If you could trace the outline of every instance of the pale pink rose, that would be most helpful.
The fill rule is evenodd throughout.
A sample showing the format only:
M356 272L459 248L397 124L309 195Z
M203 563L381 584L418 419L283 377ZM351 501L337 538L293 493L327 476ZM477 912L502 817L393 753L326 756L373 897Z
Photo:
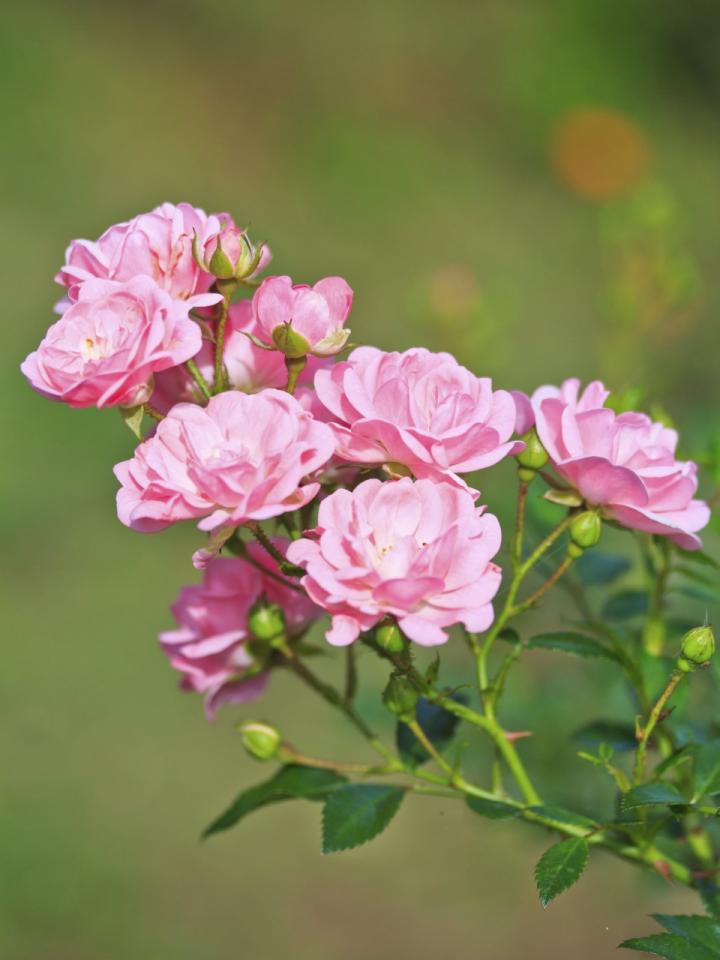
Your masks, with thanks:
M345 345L351 332L343 327L352 305L353 292L345 280L339 277L329 277L321 280L312 287L305 285L293 285L289 276L272 276L265 279L258 288L253 299L253 308L261 339L292 356L309 355L327 357L337 354Z
M77 300L80 285L91 277L123 281L139 276L149 276L172 297L187 301L193 307L207 306L219 302L222 295L207 292L214 278L200 268L193 257L193 237L197 234L199 251L205 251L221 232L223 225L217 215L208 215L202 210L185 203L178 204L164 203L148 213L140 214L130 221L112 226L96 241L74 240L66 250L66 262L56 276L55 281L68 288L69 300Z
M242 300L230 307L225 337L223 356L231 387L247 393L255 393L268 388L282 389L287 383L288 375L283 355L275 350L267 350L255 345L247 334L258 336L259 331L253 315L251 300ZM201 394L194 380L184 367L170 370L155 378L155 389L151 401L158 410L165 413L178 402L203 402ZM205 338L199 353L193 358L206 382L211 385L214 378L214 344ZM315 373L326 361L310 357L298 380L298 388L311 384Z
M678 438L676 431L651 420L644 414L632 412L618 414L604 405L609 393L599 381L593 382L580 394L580 380L568 379L560 387L542 386L534 394L532 400L538 434L557 472L592 506L600 506L605 516L628 528L667 536L683 549L698 549L702 543L695 534L709 522L710 510L706 503L693 497L697 490L696 463L676 460L675 454Z
M402 353L387 353L371 347L355 349L347 360L316 374L314 383L319 399L331 412L331 423L337 439L337 456L348 461L365 464L400 464L418 477L444 478L463 484L456 476L493 465L506 456L522 449L522 444L510 441L516 418L515 402L510 394L501 390L493 391L490 378L478 378L446 353L435 354L418 347Z
M287 552L288 560L305 568L307 574L301 581L312 600L332 615L332 625L326 636L331 645L347 645L388 615L396 617L403 632L414 642L430 647L447 641L446 627L461 622L471 631L487 630L493 620L492 600L499 589L502 571L491 561L500 547L501 533L497 519L476 505L470 492L446 483L406 478L395 481L365 480L354 491L338 490L320 504L317 529L308 537L292 542Z
M181 689L205 693L205 708L209 720L221 704L247 702L259 698L267 683L270 672L254 659L245 645L250 636L247 618L252 607L261 597L280 606L286 619L288 637L292 639L302 633L322 613L307 597L261 572L241 558L217 557L207 565L202 583L183 587L171 609L179 628L161 633L160 642L173 667L182 673ZM258 544L248 544L248 549L254 560L278 576L277 565ZM275 546L285 553L288 541L275 539Z
M274 517L307 504L318 492L319 484L307 479L329 460L335 448L331 428L314 420L291 395L270 388L258 394L249 395L233 390L214 396L205 408L191 404L177 404L157 426L156 433L138 446L132 459L116 465L115 474L122 485L116 500L120 521L138 531L154 532L183 519L203 518L198 526L207 532L219 527Z
M49 330L37 350L29 355L21 366L22 371L37 391L50 398L63 401L74 407L132 406L147 401L151 393L153 374L183 363L200 350L201 336L199 327L188 315L189 305L173 299L150 278L137 277L122 283L93 279L85 282L79 292L79 298Z

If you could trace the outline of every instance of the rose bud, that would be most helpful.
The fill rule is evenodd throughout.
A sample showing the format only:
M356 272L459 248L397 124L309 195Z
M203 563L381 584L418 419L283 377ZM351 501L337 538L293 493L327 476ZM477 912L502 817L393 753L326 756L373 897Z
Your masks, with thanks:
M281 734L275 727L269 724L255 721L249 721L241 724L237 729L242 738L243 745L249 755L258 760L265 761L272 759L277 755L282 742Z
M521 439L525 446L516 456L520 471L520 479L526 482L534 478L535 472L545 466L548 461L548 455L533 426L533 428L523 435Z
M569 529L571 540L577 546L584 549L594 546L598 543L602 532L602 521L598 512L594 510L587 510L578 514L572 519Z
M378 646L389 653L400 653L404 651L406 644L405 640L396 624L392 623L383 623L376 628L375 638Z
M252 608L248 617L248 625L251 632L258 640L271 641L285 633L286 626L283 612L277 604L269 604L261 598Z
M678 667L685 672L690 672L698 667L707 667L715 651L715 639L712 629L709 624L691 629L685 634L681 643L681 655L678 661Z
M383 702L387 709L400 719L406 722L414 718L415 708L418 701L419 695L408 678L393 672L382 695Z
M266 277L253 297L253 309L260 332L260 338L280 351L289 359L298 359L310 355L321 357L333 356L343 349L351 332L343 327L352 305L353 293L346 281L339 277L329 277L321 280L312 287L305 285L293 285L290 276Z

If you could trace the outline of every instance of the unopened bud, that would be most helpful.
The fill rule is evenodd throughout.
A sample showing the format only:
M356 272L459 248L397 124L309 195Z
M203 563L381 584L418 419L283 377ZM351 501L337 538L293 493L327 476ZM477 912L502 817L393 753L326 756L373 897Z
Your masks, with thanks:
M520 438L525 444L525 448L515 456L520 467L535 471L545 466L549 458L546 450L540 440L534 427Z
M269 604L260 599L251 609L248 618L248 626L252 634L259 640L270 641L283 634L285 630L285 619L281 608L276 604Z
M680 660L686 661L690 670L708 665L715 651L715 640L712 628L708 625L692 628L684 636L681 643L681 655ZM682 669L686 669L679 660L678 665Z
M281 734L275 727L269 724L255 721L249 721L239 725L238 730L241 735L243 745L248 753L256 759L263 761L270 760L276 756L282 742Z
M210 259L209 266L210 271L217 279L226 280L232 279L235 275L235 267L230 258L224 251L219 238L216 247Z
M297 359L306 356L311 350L311 345L307 339L301 334L294 330L290 323L282 323L273 328L271 335L273 342L278 350L280 350L288 359Z
M586 510L574 516L570 524L569 531L572 542L583 549L595 546L599 541L602 531L602 520L598 512L593 510Z
M415 707L419 698L418 693L408 678L399 674L393 673L390 678L382 696L383 702L388 710L402 720L408 720L414 718Z
M392 623L384 623L377 627L375 637L378 646L389 653L401 653L405 648L405 639L396 624Z

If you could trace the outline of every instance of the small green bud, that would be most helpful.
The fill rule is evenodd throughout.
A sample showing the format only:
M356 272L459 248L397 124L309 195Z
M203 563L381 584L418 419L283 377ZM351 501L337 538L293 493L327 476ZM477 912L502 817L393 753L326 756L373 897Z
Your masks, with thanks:
M229 280L235 277L235 268L232 262L228 256L223 250L219 238L216 247L210 259L209 266L210 272L217 278L223 280Z
M270 641L285 633L285 619L281 608L275 604L269 604L261 599L251 608L248 618L248 626L253 635L259 640Z
M379 647L390 653L400 653L404 651L406 643L402 634L396 624L392 623L384 623L377 627L375 634L375 638Z
M532 469L521 467L519 467L517 473L518 473L518 477L522 482L527 484L534 480L536 475L536 471Z
M602 531L602 520L598 512L593 510L586 510L578 514L572 519L569 529L571 540L578 546L584 549L595 546L599 541Z
M275 727L269 724L255 721L249 721L239 725L238 730L242 738L243 745L248 753L257 760L266 761L274 758L277 754L282 742L281 734Z
M382 695L383 702L388 710L402 720L408 720L413 718L416 705L420 696L408 678L393 672Z
M545 466L549 459L548 454L540 440L534 427L520 438L525 444L525 448L515 456L520 467L526 468L534 471L540 469Z
M287 358L296 359L307 356L311 349L311 345L305 337L293 329L291 323L281 323L272 330L272 339L275 345Z
M712 628L708 625L692 628L684 636L681 643L681 659L691 665L690 669L697 667L704 667L708 665L715 651L715 640ZM679 669L685 669L682 665Z
M572 541L570 541L567 546L567 555L574 560L580 558L584 552L584 548Z

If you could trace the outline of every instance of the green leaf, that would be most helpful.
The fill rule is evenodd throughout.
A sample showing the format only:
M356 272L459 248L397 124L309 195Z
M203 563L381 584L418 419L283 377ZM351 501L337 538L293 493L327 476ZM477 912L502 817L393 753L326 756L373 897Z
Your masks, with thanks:
M702 901L708 915L716 921L720 921L720 888L714 883L706 881L700 883L698 887Z
M604 606L602 612L603 618L613 620L622 620L644 615L648 609L648 596L644 591L629 589L617 593L610 597Z
M585 552L574 565L584 583L590 585L608 585L626 573L631 569L631 562L625 557L593 549Z
M593 820L581 814L566 810L560 807L547 805L540 805L527 808L532 812L556 824L560 827L572 826L592 831L598 826Z
M138 440L143 441L142 428L141 430L144 413L144 405L130 407L119 407L120 415L125 423Z
M601 743L606 743L613 747L617 752L634 750L637 746L637 741L634 728L630 725L611 721L600 720L589 723L576 731L573 735L574 740L584 746L595 746Z
M713 952L715 956L720 957L720 923L708 917L693 915L675 916L660 914L655 914L653 918L670 933L684 938Z
M416 718L420 726L433 745L441 752L449 745L453 738L460 718L421 697L416 706ZM402 759L413 767L417 766L428 761L431 757L406 724L399 722L396 728L396 745ZM456 693L452 698L458 702L464 702L464 698Z
M696 799L708 795L720 792L720 741L716 740L702 745L697 752L695 763L695 785L694 795Z
M297 765L288 765L283 767L269 780L241 792L229 807L207 827L203 834L203 838L228 829L234 826L248 814L264 806L285 800L297 798L320 799L341 785L347 782L346 778L330 770Z
M558 895L574 884L582 874L588 862L588 843L582 838L568 838L554 845L545 852L537 864L535 871L536 884L542 905L546 907Z
M671 934L656 934L645 937L629 939L620 944L621 948L648 953L666 960L715 960L717 955L679 936Z
M372 784L347 784L330 793L325 802L323 813L323 854L354 848L372 839L385 829L396 813L405 795L405 788Z
M685 562L693 562L700 565L712 567L716 569L720 569L720 563L703 551L685 551L676 547L676 552L680 555Z
M653 772L653 776L659 776L672 769L680 763L688 760L694 756L695 744L686 744L659 763L655 768Z
M519 808L501 801L496 801L474 796L466 796L466 805L474 812L482 816L492 820L500 820L513 818L518 816L520 812Z
M720 604L720 592L702 585L692 584L672 588L671 592L682 595L691 599L714 605Z
M530 648L538 648L558 651L586 658L590 657L618 661L616 654L597 641L580 633L567 631L568 632L550 632L537 635L529 640L526 646Z
M641 806L687 804L687 800L678 790L675 786L669 783L659 782L646 784L633 788L621 796L621 810L628 810Z

